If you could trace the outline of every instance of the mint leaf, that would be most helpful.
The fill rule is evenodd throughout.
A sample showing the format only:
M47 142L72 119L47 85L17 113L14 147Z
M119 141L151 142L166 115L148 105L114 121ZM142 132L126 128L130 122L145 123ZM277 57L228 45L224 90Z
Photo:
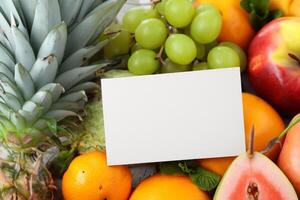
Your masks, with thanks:
M269 13L269 0L250 0L250 5L252 9L256 14L258 16L261 18L267 18Z
M194 161L180 161L178 165L183 172L189 175L195 173L195 170L198 166L196 162Z
M270 14L271 18L275 19L278 18L285 16L284 15L283 11L277 9L275 10L270 11Z
M240 2L240 6L250 14L249 17L250 22L253 28L257 31L259 30L265 25L269 22L279 17L283 16L283 12L280 10L270 10L270 0L241 0Z
M250 15L249 19L252 26L256 31L259 31L267 22L267 21L259 16L253 11L250 14Z
M250 13L252 10L252 8L251 8L249 0L241 0L240 5L240 6L248 12Z
M159 167L162 174L179 175L189 175L195 173L195 171L198 166L197 162L195 161L182 161L178 162L170 162L160 163Z
M194 173L190 174L190 177L195 184L200 188L205 191L211 191L216 188L219 183L221 179L222 178L218 175L214 173L200 167L198 167Z
M160 173L170 175L186 175L181 169L178 162L168 162L164 163L160 163L159 166Z

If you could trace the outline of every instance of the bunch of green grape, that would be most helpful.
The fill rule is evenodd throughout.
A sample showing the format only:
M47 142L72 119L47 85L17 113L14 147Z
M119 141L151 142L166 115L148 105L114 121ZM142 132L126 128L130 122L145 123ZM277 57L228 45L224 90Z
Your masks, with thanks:
M104 49L104 54L106 58L112 59L119 56L129 54L128 65L129 72L136 75L147 75L157 73L165 73L200 70L235 67L240 67L242 72L245 68L247 62L245 52L236 44L229 42L224 42L220 44L216 41L222 29L222 17L220 12L213 5L207 4L202 4L196 9L191 0L162 0L155 3L150 7L136 7L131 9L126 12L123 18L122 23L109 28L111 32L119 30L119 34L109 42L109 43Z

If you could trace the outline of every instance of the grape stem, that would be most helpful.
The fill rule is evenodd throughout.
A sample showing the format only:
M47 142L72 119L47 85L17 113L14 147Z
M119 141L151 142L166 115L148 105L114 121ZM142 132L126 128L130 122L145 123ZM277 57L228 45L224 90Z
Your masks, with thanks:
M164 45L162 46L161 47L158 54L157 55L157 59L159 59L159 60L162 64L166 64L165 63L162 57L163 52L164 48Z
M161 2L161 0L151 0L150 2L155 5L156 4Z
M169 30L170 30L170 34L177 33L178 31L176 28L169 24L167 25Z
M127 3L128 5L141 6L146 6L155 5L161 2L161 0L151 0L150 3L137 3L129 1Z
M116 31L104 33L105 36L109 36L117 34L121 32L123 30L120 30Z

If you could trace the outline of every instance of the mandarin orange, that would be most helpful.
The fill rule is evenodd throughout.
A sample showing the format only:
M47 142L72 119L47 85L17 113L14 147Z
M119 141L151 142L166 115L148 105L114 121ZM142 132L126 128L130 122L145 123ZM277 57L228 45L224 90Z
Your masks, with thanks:
M129 200L209 200L210 198L207 193L200 190L188 177L184 176L162 175L158 174L146 179L140 183L131 196Z
M108 167L106 163L106 156L104 152L93 151L77 157L72 161L69 167L65 173L63 177L62 184L62 189L63 195L65 200L101 200L105 199L114 200L127 200L130 194L131 190L131 174L128 168L124 166L120 166Z
M247 93L243 93L243 101L244 119L245 137L246 141L246 145L248 145L250 138L250 130L253 125L255 130L254 143L254 147L255 151L260 151L264 149L268 145L269 141L278 136L284 130L285 126L283 120L277 112L272 106L262 99L252 94ZM220 175L224 175L225 172L231 163L234 158L213 158L211 159L203 159L198 161L199 165ZM267 155L270 158L275 161L276 161L280 152L280 145L275 145Z

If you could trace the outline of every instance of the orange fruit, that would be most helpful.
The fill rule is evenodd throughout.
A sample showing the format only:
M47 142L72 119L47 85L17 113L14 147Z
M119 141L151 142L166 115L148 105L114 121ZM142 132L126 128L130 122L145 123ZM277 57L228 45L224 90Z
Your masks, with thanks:
M200 5L202 3L206 3L214 5L215 7L219 9L222 15L223 19L222 30L218 40L221 42L227 41L235 43L241 47L246 50L250 42L254 36L255 32L252 27L249 20L249 16L247 12L240 7L240 0L228 0L224 1L218 0L197 0L197 5Z
M268 145L269 141L279 136L280 133L285 129L285 125L282 119L275 109L269 104L261 98L254 95L248 93L244 93L243 96L244 123L246 140L246 145L248 145L250 138L250 130L253 125L255 130L254 143L254 148L256 151L260 151L264 149ZM268 157L272 159L272 160L276 160L280 152L280 147L281 146L277 145L268 153Z
M148 178L140 183L131 196L129 200L210 200L208 194L200 190L187 176L182 176L162 175L159 174Z
M279 9L284 12L285 16L298 16L299 18L300 14L299 10L300 8L300 0L271 0L270 3L271 10L272 9Z
M267 145L269 141L278 136L284 130L285 126L283 120L273 107L261 98L249 93L243 93L243 99L244 121L245 135L246 141L246 145L248 146L250 138L249 139L251 127L254 126L255 131L254 140L254 147L255 151L260 151L264 149ZM211 159L203 159L198 161L199 165L220 175L224 175L224 173L230 165L233 158L213 158ZM267 155L270 158L275 161L280 153L280 145L275 145Z
M300 7L300 0L293 0L289 8L289 16L295 16L300 17L300 11L299 13Z
M228 157L224 158L220 158L202 159L197 161L199 165L221 176L223 176L225 173L227 169L232 162L235 158L236 157Z
M130 194L131 190L131 185L132 181L131 174L128 168L129 167L121 166L108 167L106 163L106 156L104 152L94 151L77 157L72 161L69 167L65 173L62 180L62 189L63 195L65 200L102 200L106 199L113 200L127 200Z

